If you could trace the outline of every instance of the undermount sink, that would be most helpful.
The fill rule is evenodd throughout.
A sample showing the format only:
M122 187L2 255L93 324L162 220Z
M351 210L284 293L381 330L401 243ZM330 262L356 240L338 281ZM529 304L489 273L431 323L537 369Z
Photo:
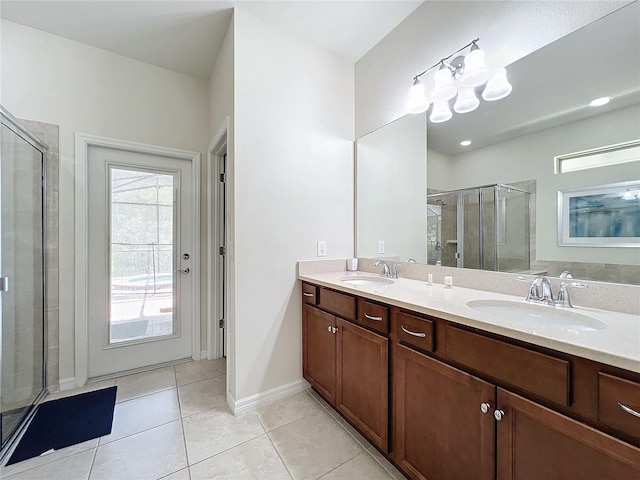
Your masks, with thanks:
M576 332L584 332L602 330L606 328L606 324L590 316L567 309L557 308L553 306L528 303L523 303L501 300L475 300L467 302L467 306L476 311L507 319L512 322L535 326L556 328Z
M352 277L346 277L339 279L343 282L353 285L364 285L368 286L383 285L387 285L395 283L394 279L384 277L376 276L354 276Z

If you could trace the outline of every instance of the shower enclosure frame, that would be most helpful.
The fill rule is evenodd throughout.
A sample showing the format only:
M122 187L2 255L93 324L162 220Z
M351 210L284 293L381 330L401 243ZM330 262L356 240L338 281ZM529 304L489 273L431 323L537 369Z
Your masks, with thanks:
M494 236L497 247L500 236L499 232L500 228L499 217L499 203L497 199L497 194L502 188L509 192L514 191L527 195L531 195L531 192L525 190L511 185L497 183L432 193L427 195L427 207L430 199L438 199L442 202L442 197L455 195L458 211L456 218L457 226L457 242L458 250L456 254L456 267L464 267L464 243L459 240L464 237L464 194L469 192L478 191L478 225L480 234L478 236L479 256L478 260L479 264L479 269L485 270L484 239L484 225L485 221L483 213L485 196L485 189L493 188L494 194L493 210L494 220ZM527 219L524 223L525 231L524 237L529 240L530 234L530 209L529 206L526 210ZM494 271L499 271L498 249L496 248L495 253L494 264L498 268ZM529 252L529 266L530 264L530 245L526 248ZM440 238L438 243L442 244L442 239Z
M47 261L46 240L47 211L46 206L46 192L47 176L46 169L47 153L49 146L21 124L19 120L0 104L0 119L2 124L38 151L41 155L41 245L42 253L40 261L42 276L42 342L40 346L42 355L41 375L41 389L18 423L14 427L3 443L0 437L0 462L10 452L14 444L29 423L36 411L38 406L47 394L48 334L47 305L47 298L48 290L46 270ZM0 322L0 393L2 386L1 380L2 368L2 326ZM2 412L0 410L0 419Z

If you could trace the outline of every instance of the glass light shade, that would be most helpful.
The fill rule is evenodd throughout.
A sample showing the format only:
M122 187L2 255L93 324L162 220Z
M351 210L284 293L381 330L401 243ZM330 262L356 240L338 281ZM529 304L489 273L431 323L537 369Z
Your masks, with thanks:
M439 70L435 75L435 85L432 94L432 98L434 102L446 101L454 97L457 93L457 89L450 71L446 67Z
M460 113L466 113L470 112L474 110L478 107L480 102L475 93L473 87L462 87L459 91L456 101L453 108L455 112Z
M461 84L466 87L475 87L484 84L490 78L490 72L485 63L484 59L485 55L483 51L479 49L472 49L470 53L465 58L465 63L464 72L460 80Z
M427 98L424 85L416 78L412 87L409 92L409 97L406 105L406 109L408 113L413 114L417 114L425 112L430 106L430 102Z
M499 68L492 76L489 80L482 94L483 99L487 101L495 101L504 98L510 94L512 90L512 85L508 82L505 68Z
M447 121L452 118L452 113L448 105L447 101L434 102L434 103L432 112L430 116L430 121L434 123L441 123Z

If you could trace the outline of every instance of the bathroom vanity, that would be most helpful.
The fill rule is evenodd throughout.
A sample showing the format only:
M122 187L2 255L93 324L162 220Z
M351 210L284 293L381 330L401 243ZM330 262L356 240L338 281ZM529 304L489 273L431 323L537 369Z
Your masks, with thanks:
M362 272L333 272L302 275L303 375L311 386L410 478L423 479L569 479L640 479L640 323L635 315L579 308L557 313L560 309L548 307L551 321L545 321L545 310L526 311L529 305L520 297L458 287L446 290L442 284L428 285L423 281L400 278L392 282L378 283L375 275Z

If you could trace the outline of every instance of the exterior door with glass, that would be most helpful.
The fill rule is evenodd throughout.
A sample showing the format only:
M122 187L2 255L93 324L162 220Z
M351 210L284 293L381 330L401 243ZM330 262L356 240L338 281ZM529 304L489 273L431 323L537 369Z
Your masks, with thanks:
M88 150L88 311L89 357L88 374L90 378L144 367L185 358L192 356L192 323L197 320L193 318L193 253L195 238L193 211L196 200L192 185L192 164L190 160L91 145Z

